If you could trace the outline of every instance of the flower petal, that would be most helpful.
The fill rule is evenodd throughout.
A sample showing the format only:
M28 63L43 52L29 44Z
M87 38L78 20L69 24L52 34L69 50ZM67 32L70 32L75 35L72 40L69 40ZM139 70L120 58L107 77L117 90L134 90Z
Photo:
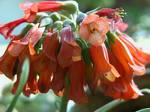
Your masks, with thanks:
M56 62L56 59L59 45L59 38L57 33L56 32L51 35L47 35L47 36L44 41L43 46L43 51L46 56L51 60L55 62Z
M81 61L77 61L79 62L75 62L69 67L68 76L70 80L70 85L69 94L69 98L76 102L77 103L86 103L87 101L87 97L84 91L85 75L84 77L85 71L85 66L83 62Z
M63 29L61 33L61 42L62 42L60 50L57 57L58 62L61 67L66 68L64 67L69 67L72 63L72 62L77 60L74 58L78 58L76 59L78 60L82 59L80 58L81 56L81 49L78 45L74 39L73 34L70 27L67 27Z
M15 68L15 67L17 63L16 64L17 60L17 57L15 57L11 55L10 54L8 51L9 46L11 46L11 43L10 43L3 56L1 57L0 58L0 71L8 77L8 78L13 79L15 74L14 75L15 70L14 72Z
M121 40L125 43L132 54L134 58L140 62L141 63L145 65L149 63L150 61L150 53L146 53L143 51L141 50L143 49L138 48L138 47L131 37L127 36L129 35L122 34L119 36Z
M14 29L15 28L22 23L26 22L26 19L22 18L19 19L14 21L13 21L3 25L0 25L0 34L2 34L6 39L14 37L11 35L13 34L11 34Z

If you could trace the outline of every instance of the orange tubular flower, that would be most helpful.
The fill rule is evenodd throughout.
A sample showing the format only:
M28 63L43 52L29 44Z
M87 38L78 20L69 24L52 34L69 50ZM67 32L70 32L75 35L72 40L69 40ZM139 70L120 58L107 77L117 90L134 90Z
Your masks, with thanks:
M34 72L38 74L39 76L38 84L38 88L41 93L45 93L48 92L48 91L50 88L52 76L52 72L53 74L56 70L57 63L55 63L51 61L46 57L44 53L41 53L41 54L33 56L33 58L36 58L32 60L35 60L33 61L32 62L33 65L32 66L34 70Z
M30 69L29 76L29 77L23 89L23 92L25 96L30 96L31 93L34 94L38 93L38 88L36 76L36 73L32 72L34 71ZM17 76L17 80L14 84L12 89L12 93L15 94L18 87L19 82L20 78L18 74Z
M107 18L103 17L99 17L99 16L95 14L91 14L87 16L83 21L80 26L79 35L80 33L81 38L82 38L89 42L90 44L98 46L102 44L105 40L106 39L105 34L108 32L109 28L109 24Z
M79 46L77 44L74 39L73 34L71 30L71 27L66 27L62 30L61 35L61 43L62 41L61 45L62 44L59 52L58 55L57 59L59 64L62 68L69 67L74 61L78 61L81 60L81 50Z
M19 19L3 25L0 25L0 34L1 34L7 39L9 38L13 38L13 35L11 33L15 27L16 27L21 24L25 22L29 22L30 23L34 21L36 17L36 14L39 12L43 12L48 11L52 12L61 10L64 5L62 2L50 1L41 1L43 2L33 3L24 3L19 6L25 11L25 17Z
M39 12L53 12L61 10L63 5L65 5L61 2L53 1L40 1L42 2L32 3L26 3L20 4L21 9L23 9L25 14L25 18L30 22L32 22L35 18L36 14Z
M66 69L61 68L63 67L57 66L56 70L53 74L53 78L51 84L51 88L58 96L59 94L59 92L63 91L65 83Z
M57 62L57 54L59 46L59 40L58 33L56 32L52 34L48 34L44 41L43 46L43 51L46 56L52 61Z
M17 36L16 35L15 39L12 40L7 47L7 48L3 56L1 57L0 58L0 69L1 73L5 74L8 78L13 79L14 76L17 72L18 61L18 57L17 57L18 55L12 55L12 52L14 52L14 54L16 54L16 50L20 51L19 52L18 54L23 50L22 47L23 46L19 46L12 42L12 41L17 39L21 37ZM20 47L20 49L17 48Z
M120 75L119 79L118 77L114 82L109 82L105 80L101 81L101 86L103 90L106 94L106 95L110 96L114 98L121 98L127 100L136 98L140 95L142 95L142 94L135 84L134 85L133 78L133 74L138 75L142 75L145 73L145 69L144 65L140 63L140 60L139 63L135 57L135 55L137 55L138 48L137 48L130 43L130 44L125 41L123 37L123 36L118 37L114 35L109 33L108 38L113 38L114 40L113 42L109 43L109 48L108 52L110 60L110 63L116 68Z
M70 80L70 85L69 94L69 98L76 102L77 103L86 103L87 101L87 97L84 91L85 77L85 65L83 61L79 61L72 63L72 64L69 68L69 69L67 73L69 74L67 74Z
M8 50L9 54L13 56L14 57L16 57L20 55L24 50L25 48L26 50L26 46L18 43L14 43L12 40L10 47L8 47ZM15 41L19 40L17 39L13 40Z
M101 81L101 85L102 89L105 93L107 95L116 99L116 98L123 99L127 100L136 98L140 95L142 95L142 94L135 84L134 85L133 78L133 73L127 74L126 74L125 70L126 70L120 62L120 61L117 60L117 56L116 58L111 51L111 50L107 53L109 53L110 63L116 68L120 75L120 77L118 78L113 82L108 81L104 80Z
M105 8L93 13L87 15L83 13L79 13L78 4L74 1L67 1L63 2L59 1L42 1L35 3L24 3L19 6L24 10L25 17L3 25L0 25L0 34L4 36L7 40L10 37L11 41L3 56L0 59L0 74L5 74L10 79L12 80L16 74L17 79L13 86L12 92L16 93L20 78L23 62L27 56L30 61L30 67L28 80L23 88L23 94L30 97L30 94L43 93L47 93L51 89L58 95L68 95L68 100L72 100L79 104L82 103L87 103L88 99L86 93L85 86L92 91L100 90L105 94L116 99L123 99L127 100L136 98L142 94L133 81L133 77L137 75L142 76L145 72L145 65L150 63L150 54L144 52L136 46L133 40L127 35L122 33L129 26L123 22L122 17L124 13L122 9L115 9ZM19 36L12 34L13 30L18 26L25 22L29 24L24 29ZM60 12L42 15L38 12L52 12L59 11L64 10L69 15L77 15L69 19ZM81 22L80 26L77 25Z
M9 47L13 44L10 43L3 56L1 57L0 58L0 69L1 73L5 74L8 78L13 79L15 74L16 74L16 68L14 67L16 67L18 63L17 62L17 57L13 57L8 51Z
M57 33L53 33L52 35L48 35L44 41L43 47L43 51L39 54L31 55L27 45L26 45L28 42L28 38L25 38L25 37L21 40L17 39L11 43L13 43L13 47L9 48L10 55L11 54L14 56L18 57L19 61L19 66L21 67L22 65L22 63L26 56L30 59L30 66L33 68L30 68L29 78L24 88L23 93L27 96L28 96L32 93L34 94L38 92L39 91L43 93L47 93L50 88L52 79L52 73L54 73L56 69L57 63L56 59L56 55L59 43ZM18 85L19 80L19 76L17 74L17 80L15 83L12 91L15 93ZM31 31L28 32L28 37L32 37L36 31L35 32L32 28ZM35 43L39 38L36 38L36 34L32 40L34 40ZM37 75L39 75L39 80L37 79ZM19 68L18 67L18 71L22 70ZM20 47L21 49L17 48ZM39 34L38 35L39 37Z
M116 99L123 99L128 100L137 98L139 95L143 95L142 94L133 81L132 78L128 79L128 77L126 80L126 77L121 77L117 79L113 82L106 82L102 81L101 84L102 89L105 93L107 95Z
M125 42L123 43L127 46L131 53L133 57L137 64L145 66L143 65L145 65L149 63L150 63L150 54L149 53L145 53L145 52L141 50L143 49L139 49L135 42L134 42L132 38L125 34L119 34L118 36L121 38L119 39L123 41L121 42Z
M33 68L30 68L29 75L28 79L23 89L23 91L24 95L29 96L30 96L31 92L33 94L38 93L37 73L34 69L33 66L33 62L36 60L37 61L35 58L35 55L34 57L29 55L29 50L27 46L22 50L22 53L21 51L17 57L18 61L17 75L17 79L15 83L14 84L14 85L12 89L12 93L15 94L19 83L20 77L19 73L20 74L21 73L22 65L26 57L28 57L30 60L30 67L31 67ZM13 44L15 44L14 42Z
M98 47L94 46L91 46L89 49L91 58L93 62L95 74L96 75L95 78L97 82L97 78L99 79L100 77L104 77L108 80L112 82L113 82L117 79L116 78L120 77L120 75L113 65L112 66L109 62L108 55L106 48L104 44L102 44L102 45Z
M26 46L27 44L29 48L29 50L31 55L34 55L36 53L34 49L35 44L39 41L42 36L45 29L46 28L38 28L38 24L37 24L24 36L26 37L24 37L19 40L12 41L15 43ZM13 55L15 55L14 53Z
M114 40L115 38L114 43L110 44L110 47L111 51L113 54L117 59L123 66L125 70L125 74L132 75L133 73L139 75L143 75L145 72L145 68L146 67L142 66L139 65L135 63L137 62L135 62L133 57L126 45L120 40L121 39L115 36L113 36ZM107 37L110 38L112 37Z
M29 74L29 77L27 83L29 89L30 87L30 93L36 94L37 92L38 94L38 87L37 80L37 76L35 72L34 74L34 72L31 67ZM31 66L32 66L32 65L31 64Z
M23 23L26 22L26 19L22 18L17 20L16 20L6 24L2 25L0 25L0 34L2 34L6 39L11 38L13 38L12 34L11 36L11 32L12 32L14 28Z

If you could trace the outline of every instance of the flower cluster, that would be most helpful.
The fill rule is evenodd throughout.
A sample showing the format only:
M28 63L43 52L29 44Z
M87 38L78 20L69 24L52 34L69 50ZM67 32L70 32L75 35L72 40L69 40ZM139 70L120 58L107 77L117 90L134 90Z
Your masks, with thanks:
M88 96L86 92L86 86L93 92L98 90L102 92L106 95L110 96L116 99L123 99L127 100L135 98L142 94L133 81L133 76L142 76L145 72L145 65L150 62L150 54L144 52L139 48L136 45L132 39L127 34L123 33L128 26L121 18L123 11L120 9L112 9L106 8L93 12L87 14L81 13L78 9L77 3L72 1L71 2L45 1L42 2L21 4L21 7L24 11L26 15L22 18L17 20L0 26L0 33L6 38L11 40L4 54L0 59L0 72L12 80L13 80L16 75L17 79L13 87L12 92L15 93L20 79L20 74L22 65L25 58L28 57L30 61L30 67L29 76L22 92L27 96L31 94L46 93L51 89L58 95L62 95L69 85L68 98L78 103L84 103L88 101ZM27 25L18 36L12 33L16 27L26 21ZM51 12L48 14L41 14L41 12ZM66 88L66 80L69 82Z

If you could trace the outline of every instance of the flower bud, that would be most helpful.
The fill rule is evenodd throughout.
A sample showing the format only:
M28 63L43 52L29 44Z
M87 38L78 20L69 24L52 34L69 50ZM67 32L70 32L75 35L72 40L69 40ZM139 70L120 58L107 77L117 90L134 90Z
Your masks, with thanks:
M65 4L61 6L62 9L67 11L68 12L72 14L76 13L79 9L78 7L78 3L75 1L66 1L61 3Z
M61 21L57 21L53 24L53 28L59 30L60 31L63 27L63 22Z
M41 21L40 23L40 27L51 26L53 24L53 20L52 19L48 17L44 17Z
M74 21L67 19L66 19L63 24L63 27L71 26L72 30L75 31L76 29L76 23Z
M84 13L80 12L78 16L77 17L77 21L76 19L77 24L80 24L87 15Z
M60 15L56 12L53 13L49 16L54 20L52 21L57 21L61 20L61 19Z

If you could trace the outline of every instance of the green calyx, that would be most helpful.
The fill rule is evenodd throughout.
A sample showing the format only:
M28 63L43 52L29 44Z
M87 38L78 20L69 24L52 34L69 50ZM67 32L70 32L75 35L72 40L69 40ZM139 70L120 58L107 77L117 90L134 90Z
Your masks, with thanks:
M28 32L34 25L35 24L30 23L32 24L28 24L22 31L20 35L22 37L24 37Z
M53 28L59 31L61 31L61 30L63 27L63 22L61 21L57 21L53 24Z
M92 61L91 61L89 53L89 47L86 41L80 38L76 38L76 41L81 48L82 50L82 57L85 63L89 65L89 63L90 65Z
M63 27L71 26L72 30L75 31L76 31L76 24L73 20L67 19L65 21L64 19Z
M87 15L88 14L82 13L84 12L79 12L79 15L78 13L76 21L78 25L82 22Z
M41 18L46 17L48 17L48 14L44 12L41 12L37 14L35 20L33 22L34 24L38 23L41 19Z
M110 48L111 44L114 44L115 42L115 40L117 37L116 33L114 32L109 31L106 35L107 37L105 43L106 46L108 46L106 47L110 49L111 47Z
M67 11L68 13L73 14L79 11L78 3L75 1L67 1L63 2L64 5L62 7L62 9Z
M50 18L52 18L54 22L57 21L61 20L61 17L59 13L55 12L50 14Z
M40 27L52 26L53 22L53 20L52 19L48 17L43 17L45 18L41 19L40 23Z
M34 46L36 47L34 47L37 54L40 54L38 53L42 52L44 39L45 39L45 35L43 35L36 45Z

